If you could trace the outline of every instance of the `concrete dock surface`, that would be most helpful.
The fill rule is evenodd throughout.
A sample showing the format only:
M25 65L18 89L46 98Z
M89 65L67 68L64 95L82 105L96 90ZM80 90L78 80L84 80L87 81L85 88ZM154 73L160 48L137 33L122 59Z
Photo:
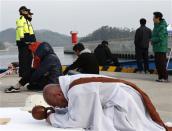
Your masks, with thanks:
M154 81L157 79L157 75L145 74L122 73L113 72L115 73L109 72L101 72L101 74L122 79L127 80L134 83L139 86L142 90L146 92L151 99L157 110L162 118L165 122L170 121L172 122L172 76L169 76L169 82L167 83L159 83ZM26 97L33 94L42 94L42 92L41 91L37 92L29 91L25 88L22 89L22 92L18 93L13 93L7 94L9 93L4 93L4 89L16 84L19 79L19 77L17 76L5 76L7 77L0 78L0 107L20 107L24 106Z

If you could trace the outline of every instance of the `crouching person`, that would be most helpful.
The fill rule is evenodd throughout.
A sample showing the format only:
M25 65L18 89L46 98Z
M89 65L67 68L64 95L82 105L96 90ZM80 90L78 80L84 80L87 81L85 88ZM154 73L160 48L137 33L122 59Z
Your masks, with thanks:
M41 43L42 42L36 42L36 43L29 46L29 49L32 51L33 55L33 62L32 66L34 70L31 76L30 82L27 88L31 90L42 90L44 86L50 83L58 83L58 77L62 75L62 67L59 59L52 48L49 44L45 42Z
M58 77L62 75L62 67L59 59L52 48L48 43L44 42L35 42L30 45L29 44L29 49L31 50L33 55L32 70L31 76L28 78L21 78L19 82L14 86L12 86L4 91L7 93L21 92L20 91L20 89L27 84L29 84L27 87L28 90L42 90L44 86L50 83L58 84Z

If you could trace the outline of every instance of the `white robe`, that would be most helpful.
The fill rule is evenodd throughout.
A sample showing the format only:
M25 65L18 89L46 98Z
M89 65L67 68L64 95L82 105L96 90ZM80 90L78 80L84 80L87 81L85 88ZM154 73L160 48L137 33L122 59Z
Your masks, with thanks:
M57 111L49 116L52 126L57 127L66 128L70 127L77 128L83 128L89 131L165 131L165 128L155 123L150 117L144 106L141 98L138 92L129 86L122 83L108 83L94 82L83 84L77 85L73 87L68 91L69 86L71 82L79 78L86 77L100 77L100 75L92 75L78 74L80 75L66 76L61 76L59 79L60 85L65 96L68 101L68 109L65 111L60 113Z

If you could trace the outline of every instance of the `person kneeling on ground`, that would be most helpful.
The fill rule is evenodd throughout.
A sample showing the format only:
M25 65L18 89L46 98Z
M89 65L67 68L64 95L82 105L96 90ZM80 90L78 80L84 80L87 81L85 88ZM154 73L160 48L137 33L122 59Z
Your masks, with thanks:
M69 69L70 70L78 69L79 72L87 74L99 74L99 66L96 58L93 53L90 53L92 52L88 49L85 49L84 45L81 43L76 44L73 48L73 49L78 57L78 59L71 65L67 67L63 73L64 75L68 73Z
M46 102L50 105L54 107L55 112L48 115L47 121L53 126L59 128L83 128L87 131L172 131L172 128L167 127L163 122L160 117L148 96L139 88L134 84L130 82L123 80L99 75L85 74L79 74L77 75L67 76L63 76L59 77L59 85L51 84L46 86L43 91L43 95Z
M4 91L7 93L9 93L20 92L20 88L24 86L28 83L30 84L27 87L28 90L42 90L44 86L50 83L54 83L54 84L58 83L58 77L62 75L62 67L59 59L52 48L48 43L44 42L33 42L30 46L29 44L29 49L32 51L33 55L33 60L31 77L29 78L21 78L19 82L14 86L12 86Z

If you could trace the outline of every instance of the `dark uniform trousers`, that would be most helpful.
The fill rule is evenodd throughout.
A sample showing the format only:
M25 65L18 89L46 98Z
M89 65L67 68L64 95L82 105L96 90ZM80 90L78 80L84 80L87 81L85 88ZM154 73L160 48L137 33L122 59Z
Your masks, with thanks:
M27 46L24 42L23 45L24 46L18 46L19 56L18 54L19 64L19 76L23 78L19 81L22 85L23 85L21 81L21 80L24 81L28 81L30 79L31 73L32 57L33 59L31 51L29 50L28 45Z

